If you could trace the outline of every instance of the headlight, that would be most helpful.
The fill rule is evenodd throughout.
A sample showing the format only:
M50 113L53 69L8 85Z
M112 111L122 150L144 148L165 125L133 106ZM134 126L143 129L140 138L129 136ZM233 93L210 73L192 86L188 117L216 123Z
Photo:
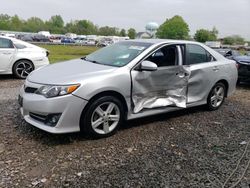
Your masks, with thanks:
M81 84L77 84L75 85L60 86L56 86L48 85L40 87L35 93L38 94L45 96L46 98L50 98L54 97L61 96L65 95L70 94L76 90L80 85Z

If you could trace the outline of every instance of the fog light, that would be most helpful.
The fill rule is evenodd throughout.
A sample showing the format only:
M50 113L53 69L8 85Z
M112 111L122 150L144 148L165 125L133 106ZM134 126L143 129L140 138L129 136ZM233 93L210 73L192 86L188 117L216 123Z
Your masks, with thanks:
M46 124L50 126L55 126L58 122L61 116L61 114L49 114L47 117Z

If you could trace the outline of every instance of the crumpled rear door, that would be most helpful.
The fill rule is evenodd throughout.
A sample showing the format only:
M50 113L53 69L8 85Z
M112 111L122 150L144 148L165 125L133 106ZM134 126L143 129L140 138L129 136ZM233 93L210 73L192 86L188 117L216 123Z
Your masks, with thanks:
M132 70L131 74L132 80L132 92L133 112L138 113L144 109L150 109L157 108L161 107L174 106L182 108L186 108L187 98L187 91L188 81L190 73L189 67L179 66L171 66L167 67L162 67L158 68L158 70L150 72L151 71L142 71Z

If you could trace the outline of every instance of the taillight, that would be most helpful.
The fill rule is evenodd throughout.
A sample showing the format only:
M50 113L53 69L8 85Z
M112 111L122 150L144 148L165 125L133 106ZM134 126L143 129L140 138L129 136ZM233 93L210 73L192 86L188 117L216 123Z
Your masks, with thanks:
M237 69L239 69L240 65L239 63L235 63Z

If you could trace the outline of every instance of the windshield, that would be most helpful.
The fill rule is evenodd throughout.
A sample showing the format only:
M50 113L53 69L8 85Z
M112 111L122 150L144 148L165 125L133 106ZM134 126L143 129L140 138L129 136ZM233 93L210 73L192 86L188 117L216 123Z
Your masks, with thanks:
M139 42L123 41L125 42L120 42L101 49L87 56L86 56L85 60L90 61L96 63L112 66L120 67L125 65L127 64L135 58L147 48L152 44L149 43Z

